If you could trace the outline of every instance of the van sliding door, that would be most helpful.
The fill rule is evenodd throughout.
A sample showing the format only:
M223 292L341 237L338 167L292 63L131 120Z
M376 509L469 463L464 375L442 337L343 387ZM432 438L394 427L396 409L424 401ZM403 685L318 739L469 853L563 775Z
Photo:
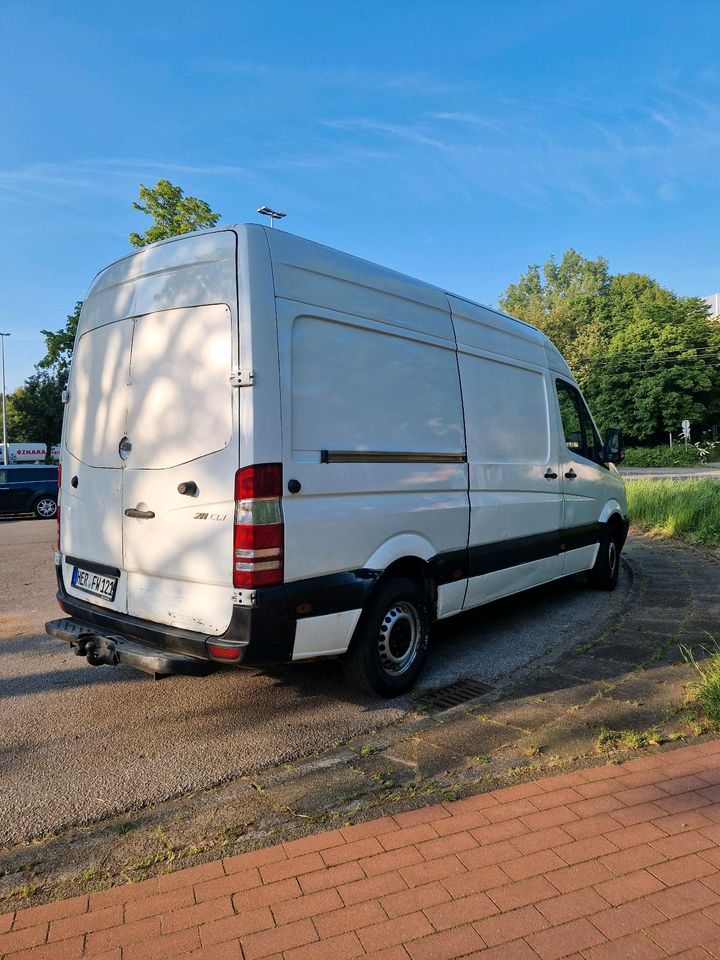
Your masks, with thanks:
M470 607L551 580L560 574L559 538L562 527L562 500L557 460L555 431L550 429L548 383L545 372L532 366L463 353L459 356L466 419L471 511L469 546L469 582L465 606Z

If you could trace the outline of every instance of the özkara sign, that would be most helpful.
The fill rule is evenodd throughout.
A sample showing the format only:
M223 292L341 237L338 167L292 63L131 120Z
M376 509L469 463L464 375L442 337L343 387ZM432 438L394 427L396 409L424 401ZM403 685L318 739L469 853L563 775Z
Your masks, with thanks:
M45 461L47 454L47 445L44 443L8 443L9 463ZM56 447L52 447L52 454L59 452Z

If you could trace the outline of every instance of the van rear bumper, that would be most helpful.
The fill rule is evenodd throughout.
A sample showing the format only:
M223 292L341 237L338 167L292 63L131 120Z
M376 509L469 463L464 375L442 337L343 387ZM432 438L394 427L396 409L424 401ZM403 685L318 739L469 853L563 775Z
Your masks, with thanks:
M258 592L257 603L252 607L234 605L230 624L224 634L217 636L184 630L119 613L72 596L65 589L61 567L57 565L58 590L57 597L62 609L70 616L47 622L46 631L52 636L67 642L93 665L124 663L153 674L185 673L203 673L213 662L233 666L260 666L292 661L297 622L288 616L285 588L267 588ZM209 645L220 647L233 654L232 659L212 655Z
M199 675L207 673L209 665L207 661L142 644L132 642L117 634L113 635L69 617L46 623L46 630L49 635L68 642L77 655L86 657L92 666L124 664L154 675L182 674Z

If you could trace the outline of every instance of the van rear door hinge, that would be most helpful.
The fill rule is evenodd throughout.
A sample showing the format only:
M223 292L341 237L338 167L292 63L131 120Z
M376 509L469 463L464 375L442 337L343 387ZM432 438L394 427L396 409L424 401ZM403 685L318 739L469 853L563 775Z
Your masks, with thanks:
M231 374L229 379L232 386L237 387L250 386L254 384L254 371L252 370L236 368Z

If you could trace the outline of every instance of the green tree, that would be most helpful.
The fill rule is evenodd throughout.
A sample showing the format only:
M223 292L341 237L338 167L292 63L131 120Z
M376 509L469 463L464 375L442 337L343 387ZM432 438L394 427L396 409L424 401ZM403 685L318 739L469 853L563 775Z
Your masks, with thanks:
M500 299L500 306L509 313L534 325L547 334L566 358L581 386L587 382L593 355L601 342L607 322L608 302L607 298L610 282L607 262L602 256L590 261L573 249L564 252L559 264L552 255L541 268L532 264L516 284L510 284Z
M13 442L45 442L49 448L60 440L62 426L63 408L61 396L64 385L58 374L39 371L27 379L24 385L8 396L9 432Z
M678 431L684 417L699 426L717 422L720 414L720 325L709 320L704 302L696 298L679 297L646 275L632 273L610 276L605 259L587 260L572 249L564 254L559 264L551 257L542 269L532 265L516 284L511 284L499 301L505 310L541 328L564 354L601 426L620 426L631 441L662 441L668 431Z
M62 380L64 377L63 388L66 384L81 310L84 301L77 301L74 311L67 316L65 325L57 331L42 330L46 345L46 354L36 366L42 370L51 371Z
M613 277L613 287L637 288L638 296L634 301L622 295L622 313L613 308L612 333L607 342L603 353L596 356L586 391L597 418L606 424L620 426L628 436L638 441L663 440L669 431L677 433L683 419L688 418L695 427L717 422L720 406L720 326L708 320L706 306L701 299L679 297L649 280L642 288L637 285L636 275Z
M153 224L142 234L133 232L129 235L130 243L136 247L143 247L150 243L202 229L214 227L220 218L220 214L212 211L209 205L204 201L191 196L185 196L182 188L173 184L168 179L159 179L155 187L149 188L141 184L139 192L140 203L133 202L134 209L153 218Z

